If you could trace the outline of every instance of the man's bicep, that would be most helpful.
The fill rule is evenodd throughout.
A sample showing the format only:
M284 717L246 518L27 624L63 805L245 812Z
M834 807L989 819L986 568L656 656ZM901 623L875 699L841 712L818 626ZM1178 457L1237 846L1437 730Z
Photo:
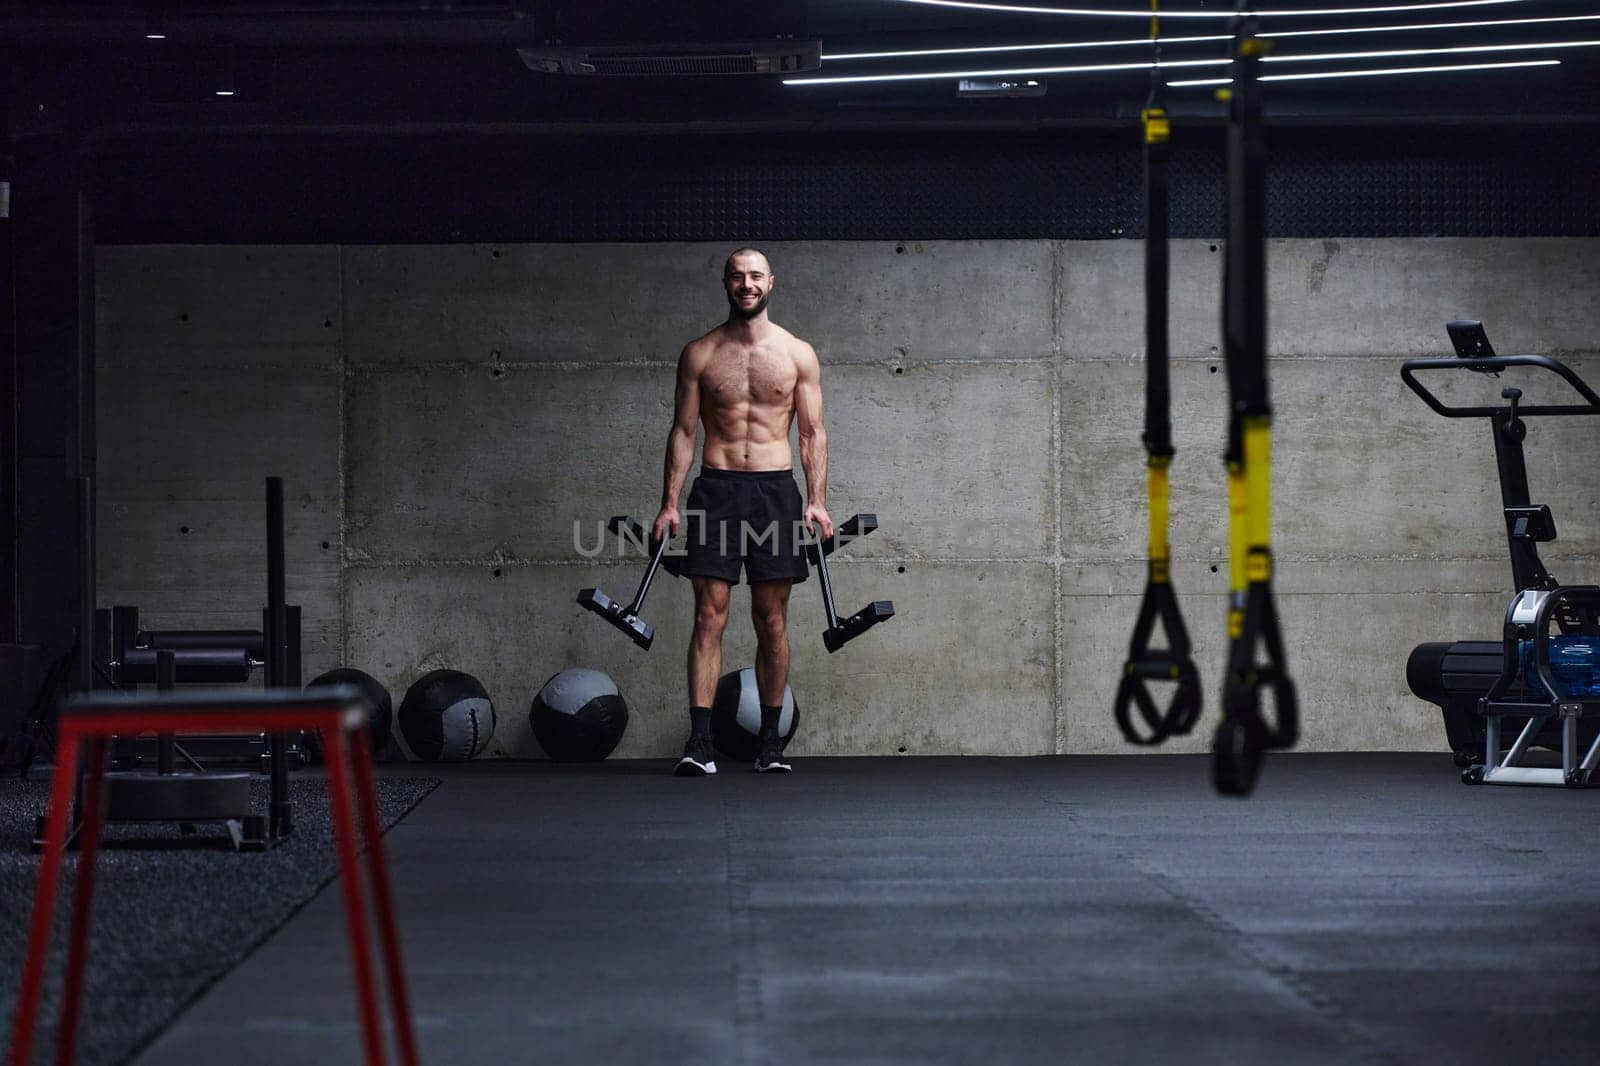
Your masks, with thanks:
M798 377L796 389L796 411L801 431L808 431L822 424L822 395L820 383L820 365L814 350L805 344L798 360Z

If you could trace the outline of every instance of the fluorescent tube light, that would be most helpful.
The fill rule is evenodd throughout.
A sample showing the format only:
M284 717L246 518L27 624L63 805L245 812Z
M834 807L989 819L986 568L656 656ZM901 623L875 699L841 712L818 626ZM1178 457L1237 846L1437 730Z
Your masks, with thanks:
M1308 80L1368 77L1394 75L1509 69L1560 65L1560 60L1544 60L1498 63L1372 69L1362 70L1263 75L1260 81ZM1165 84L1170 88L1227 85L1232 83L1232 78L1171 81Z
M1263 62L1270 63L1335 61L1340 60L1492 52L1542 50L1600 46L1600 40L1465 46L1453 46L1433 48L1401 49L1335 53L1318 53L1275 56L1270 54L1263 57Z
M1059 67L997 70L928 72L876 75L859 75L784 79L784 85L807 86L960 79L967 78L1003 78L1030 77L1042 75L1147 70L1155 64L1146 61L1108 64L1089 64ZM1163 69L1202 66L1220 66L1231 62L1226 58L1165 61L1161 64Z
M820 58L825 62L932 57L939 56L1131 46L1150 46L1149 37L1121 39L1071 42L1044 42L1025 44L825 54ZM1600 15L1576 15L1531 18L1428 23L1388 26L1371 26L1289 31L1262 32L1260 36L1267 39L1378 33L1393 34L1444 29L1472 29L1592 21L1600 21ZM1158 43L1163 46L1224 41L1232 38L1226 34L1161 37Z
M1464 29L1515 26L1584 21L1600 21L1600 15L1576 15L1511 19L1487 20L1459 22L1427 23L1389 26L1379 26L1327 29L1262 32L1259 36L1270 39L1290 37L1374 33L1395 33L1441 29Z
M824 77L784 80L787 85L815 85L973 78L1002 78L1149 69L1156 64L1150 61L1116 64L1093 64L1048 68L952 72L937 72ZM1460 46L1416 49L1379 50L1275 56L1269 55L1262 60L1269 63L1320 62L1473 53L1541 50L1600 46L1600 39L1577 41L1496 45ZM1219 59L1164 61L1160 66L1167 68L1222 64L1231 60ZM1203 82L1174 81L1166 83L1175 87L1193 84L1224 84L1208 80ZM1492 65L1476 69L1501 69Z
M1031 44L894 51L828 54L821 57L824 62L855 60L912 58L937 56L1074 49L1125 46L1151 46L1150 37L1126 39L1072 42L1052 42ZM1232 36L1225 34L1179 37L1162 37L1157 43L1164 46L1177 44L1228 41Z
M1380 15L1413 11L1467 8L1521 3L1527 0L1441 0L1434 2L1376 6L1342 7L1296 10L1259 10L1252 13L1259 18L1316 16L1323 17L1368 14ZM896 0L901 3L1021 14L1110 17L1135 17L1148 20L1151 16L1150 10L1058 7L1046 7L988 2L984 0ZM1226 10L1205 11L1189 10L1166 10L1157 13L1159 18L1233 18L1237 12Z

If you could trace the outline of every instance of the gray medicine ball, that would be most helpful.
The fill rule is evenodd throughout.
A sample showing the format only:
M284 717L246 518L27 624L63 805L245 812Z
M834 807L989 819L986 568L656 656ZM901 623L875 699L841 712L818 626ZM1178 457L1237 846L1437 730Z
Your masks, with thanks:
M747 668L725 674L719 681L715 693L712 710L712 739L714 747L727 758L734 760L754 760L759 753L760 703L754 668ZM786 685L779 723L779 733L786 747L798 728L799 710L792 689Z
M380 752L387 746L391 733L393 716L391 695L387 689L371 675L357 669L341 667L326 672L313 679L306 687L310 688L346 684L353 684L362 690L369 700L368 727L373 752ZM305 735L306 746L313 761L320 762L324 757L320 735L314 731Z
M401 733L412 753L422 760L433 762L468 761L483 751L495 731L495 712L487 693L478 679L460 671L441 669L428 673L411 685L402 701L397 717Z
M558 761L599 761L605 759L622 739L629 720L628 707L613 680L602 671L572 667L554 674L537 693L530 710L530 725L538 742L551 759Z

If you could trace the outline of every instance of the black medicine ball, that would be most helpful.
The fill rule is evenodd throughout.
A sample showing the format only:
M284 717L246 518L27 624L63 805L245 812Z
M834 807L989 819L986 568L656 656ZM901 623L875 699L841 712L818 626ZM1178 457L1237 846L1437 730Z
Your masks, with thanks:
M712 740L715 749L728 759L753 761L759 753L760 703L754 668L746 668L725 674L719 681L715 693L712 710ZM786 747L798 728L799 710L792 689L786 685L779 723L779 734Z
M530 725L538 742L551 759L558 761L599 761L605 759L616 747L622 738L629 720L628 707L613 680L603 672L584 668L571 668L553 675L537 693L530 710Z
M373 751L381 751L387 744L391 735L393 715L392 699L388 689L370 675L355 668L335 668L315 677L306 687L318 687L344 684L355 685L365 693L370 703L368 725ZM321 761L323 753L319 734L307 733L306 744L314 760Z
M411 685L402 701L398 716L400 731L412 753L425 761L449 762L470 760L483 751L495 731L495 712L486 691L477 679L460 671L441 669L428 673Z

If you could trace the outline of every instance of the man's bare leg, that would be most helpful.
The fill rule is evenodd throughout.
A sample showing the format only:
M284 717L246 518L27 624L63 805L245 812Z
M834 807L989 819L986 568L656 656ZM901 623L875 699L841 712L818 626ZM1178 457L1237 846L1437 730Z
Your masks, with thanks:
M759 645L755 669L761 703L766 706L781 705L788 677L790 662L790 650L787 633L787 611L792 585L789 579L752 583L752 620Z
M698 576L691 578L695 594L695 620L688 656L688 687L691 712L691 738L675 770L681 777L716 773L709 737L709 712L721 668L721 642L728 621L731 587L727 581Z
M696 603L694 627L688 658L688 678L690 706L710 707L720 675L722 638L728 622L731 596L731 584L714 578L692 577Z
M787 611L792 585L789 578L752 583L752 618L758 642L758 649L755 670L762 711L762 752L757 761L757 769L786 771L791 768L782 756L782 745L778 738L778 723L789 673L790 650L787 632Z

